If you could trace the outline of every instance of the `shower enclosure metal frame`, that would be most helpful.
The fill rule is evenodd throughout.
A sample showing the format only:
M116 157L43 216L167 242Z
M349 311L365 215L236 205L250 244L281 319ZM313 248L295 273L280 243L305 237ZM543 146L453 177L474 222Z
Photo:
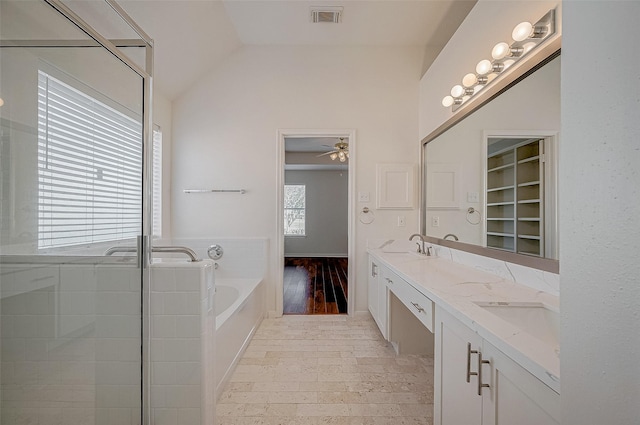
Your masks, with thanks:
M142 156L143 160L142 191L142 235L138 237L137 254L142 273L141 343L141 424L147 425L151 423L149 395L150 384L149 353L150 342L149 301L150 274L149 267L151 256L150 237L152 230L151 220L152 212L150 179L151 151L153 131L152 110L153 40L134 21L115 0L102 0L141 38L137 39L108 39L97 31L61 0L42 0L94 40L93 42L89 40L0 40L0 48L21 47L103 47L143 79L142 128ZM118 48L145 48L145 64L143 69Z

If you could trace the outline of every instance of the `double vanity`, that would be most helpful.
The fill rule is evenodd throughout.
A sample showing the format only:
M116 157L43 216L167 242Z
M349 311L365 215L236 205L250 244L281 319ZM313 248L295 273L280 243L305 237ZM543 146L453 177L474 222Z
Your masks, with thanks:
M526 286L492 273L453 261L453 251L436 245L434 255L427 256L395 248L393 244L369 249L369 309L383 335L401 353L433 353L435 362L434 425L508 424L521 425L558 424L560 415L559 349L558 328L559 299L555 295Z

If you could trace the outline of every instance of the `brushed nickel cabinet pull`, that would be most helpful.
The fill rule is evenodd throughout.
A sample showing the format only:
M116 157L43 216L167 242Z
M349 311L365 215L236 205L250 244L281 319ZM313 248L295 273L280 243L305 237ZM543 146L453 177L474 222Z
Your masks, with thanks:
M425 312L424 308L423 308L417 303L411 302L412 305L416 308L418 312L423 313L421 312Z
M482 388L488 388L491 386L488 384L483 384L482 381L482 365L485 364L490 364L490 360L483 360L482 357L482 353L478 351L478 374L477 372L478 378L478 395L481 396L482 394Z
M478 354L478 350L471 350L471 343L468 343L467 348L467 367L466 382L470 384L470 377L478 375L478 372L471 372L471 354Z
M375 263L371 263L372 267L371 268L371 273L372 277L377 277L377 265Z

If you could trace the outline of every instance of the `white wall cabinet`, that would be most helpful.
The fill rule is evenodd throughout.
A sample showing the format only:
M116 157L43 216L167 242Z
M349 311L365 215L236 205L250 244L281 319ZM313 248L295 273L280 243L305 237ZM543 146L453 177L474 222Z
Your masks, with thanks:
M435 380L434 423L438 425L496 425L501 424L534 425L548 425L559 424L560 410L560 402L559 395L462 323L440 308L436 306L435 355Z

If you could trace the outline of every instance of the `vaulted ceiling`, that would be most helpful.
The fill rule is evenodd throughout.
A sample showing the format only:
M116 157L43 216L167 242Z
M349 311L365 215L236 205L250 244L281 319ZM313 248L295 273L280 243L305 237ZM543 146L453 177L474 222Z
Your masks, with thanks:
M248 1L244 0L122 0L118 2L127 12L154 40L154 56L155 60L154 79L158 89L170 99L175 99L197 80L220 64L237 49L247 45L364 46L418 46L430 52L432 57L443 47L473 6L476 0L381 0L375 1L363 0L325 1L291 0L287 1L269 0ZM342 22L338 24L310 23L310 6L343 6Z

